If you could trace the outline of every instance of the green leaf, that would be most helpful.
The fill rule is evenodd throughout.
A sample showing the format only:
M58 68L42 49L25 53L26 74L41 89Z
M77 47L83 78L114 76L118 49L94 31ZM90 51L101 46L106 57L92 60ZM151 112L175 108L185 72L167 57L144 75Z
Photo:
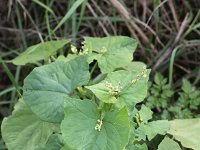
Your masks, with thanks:
M126 66L124 67L123 68L129 71L141 72L142 71L144 67L147 67L145 66L147 65L142 62L136 61L134 61L130 63Z
M44 147L35 149L36 150L59 150L64 146L64 142L61 135L59 134L54 134L52 135L51 135L46 144Z
M66 57L62 55L61 55L55 60L58 61L62 61L67 62L78 57L78 55L74 54L68 54L67 57Z
M23 97L25 101L34 113L38 115L41 119L50 122L61 122L64 116L64 103L63 98L69 95L73 90L79 86L84 85L88 83L90 77L88 69L88 65L87 61L85 57L81 56L74 59L68 62L59 61L46 65L36 68L28 75L24 81L24 85L23 89L24 93Z
M146 70L145 74L147 74L144 76L140 74L143 74L139 71L133 71L119 70L121 71L116 71L109 74L108 75L103 81L97 84L90 86L85 87L89 89L100 99L100 100L106 103L115 103L119 106L117 107L122 107L125 105L129 106L133 106L137 103L143 101L147 94L147 85L149 73L149 70ZM137 74L138 75L140 76L138 78ZM131 82L134 80L134 83Z
M159 121L155 121L149 122L150 123L144 125L144 129L146 134L149 141L153 139L157 134L164 135L170 130L170 125L169 121L165 120L157 120Z
M158 148L158 150L181 150L181 149L178 143L168 137L165 137L159 145Z
M128 142L129 133L130 127L127 110L128 109L124 108L118 111L109 112L105 112L103 116L97 108L96 104L89 100L80 100L71 98L71 100L66 98L65 107L65 117L61 124L61 130L64 139L67 144L71 147L78 150L84 150L82 149L91 150L122 150ZM100 124L99 130L95 128Z
M182 90L186 93L190 93L191 92L193 88L191 84L187 79L183 79L182 83L183 81Z
M160 85L164 79L164 76L162 74L158 73L156 73L154 78L154 82L158 85Z
M144 128L144 123L141 123L139 127L135 130L135 139L133 140L142 141L140 140L146 141L146 136Z
M21 99L16 105L14 111L10 117L4 119L1 126L2 134L4 140L9 150L34 150L39 147L44 146L49 138L53 132L58 132L58 125L56 124L45 122L39 119L26 105Z
M124 149L127 150L148 150L147 145L145 143L141 145L140 144L130 145L129 145Z
M145 124L146 122L147 124L148 120L152 119L153 112L150 110L152 109L150 109L144 105L143 104L139 112L140 118Z
M92 59L96 59L98 61L98 65L100 68L102 73L107 73L112 71L116 69L117 68L123 67L127 65L132 61L133 57L133 53L137 46L136 41L131 38L123 36L112 36L114 37L95 38L87 37L83 38L85 39L85 48L86 46L88 50L94 52L91 54L89 54L89 60L92 61Z
M171 121L170 122L171 128L170 126L170 131L167 132L172 135L173 135L174 138L180 142L184 147L189 148L196 150L200 150L199 144L200 134L200 119L198 118L194 118L196 119L178 119Z
M69 145L63 145L65 146L60 149L61 150L75 150L77 149L73 149L68 146Z
M63 47L65 45L71 41L66 39L64 40L50 41L42 43L40 43L30 47L14 59L9 62L11 62L16 65L24 65L28 63L34 63L40 60L45 60L49 58L52 55L59 49Z

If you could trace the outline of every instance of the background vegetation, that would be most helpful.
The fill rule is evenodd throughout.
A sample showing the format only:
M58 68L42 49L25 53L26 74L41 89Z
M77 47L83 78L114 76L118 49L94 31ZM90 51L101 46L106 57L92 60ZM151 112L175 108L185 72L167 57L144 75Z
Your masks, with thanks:
M122 0L46 0L42 1L36 0L0 0L0 59L1 63L0 68L0 124L3 117L8 116L11 112L18 98L15 88L21 89L23 84L22 82L25 77L34 67L43 64L41 62L24 66L16 66L8 62L31 45L44 41L54 39L71 38L75 46L80 46L83 36L101 37L115 35L125 35L135 38L139 44L133 59L145 62L152 69L151 76L151 82L149 86L149 94L145 103L155 112L154 119L163 118L171 119L176 118L184 118L199 117L200 108L200 89L199 91L200 78L200 0L194 0ZM6 149L3 143L0 135L0 149ZM59 53L65 54L67 47Z

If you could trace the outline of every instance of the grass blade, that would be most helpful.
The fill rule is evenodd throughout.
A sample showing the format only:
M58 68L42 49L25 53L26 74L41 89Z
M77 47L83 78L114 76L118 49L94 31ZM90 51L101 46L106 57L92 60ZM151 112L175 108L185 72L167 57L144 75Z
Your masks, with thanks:
M71 16L74 12L84 1L85 0L77 0L72 6L70 9L58 24L54 29L53 32L57 31Z
M40 6L46 9L46 11L47 11L53 15L55 17L56 17L54 11L49 7L40 1L38 0L31 0Z
M82 3L80 15L78 23L76 30L78 32L80 26L83 19L84 14L87 2L88 2L88 0L84 0L83 5Z
M179 47L180 46L176 47L173 51L171 55L170 61L169 72L169 83L172 88L173 73L173 67L176 54L176 53L179 48Z
M0 58L0 62L2 65L4 69L7 74L13 85L16 89L17 93L19 96L19 97L23 97L22 96L20 93L20 89L17 83L18 82L16 82L14 77L5 63L2 59L3 58Z

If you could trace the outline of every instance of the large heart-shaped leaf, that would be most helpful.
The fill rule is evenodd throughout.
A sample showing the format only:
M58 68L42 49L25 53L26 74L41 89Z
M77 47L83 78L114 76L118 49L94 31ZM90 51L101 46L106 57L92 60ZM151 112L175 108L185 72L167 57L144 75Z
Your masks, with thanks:
M101 82L97 84L90 86L85 87L89 89L100 99L100 100L106 103L117 103L118 106L122 107L125 105L129 106L133 106L137 103L143 101L147 94L147 85L149 73L149 70L146 70L145 75L143 74L139 71L134 71L121 70L110 73L102 82Z
M50 41L42 43L40 43L36 45L30 47L14 59L10 61L16 65L24 65L28 63L34 63L40 60L44 60L51 56L53 54L59 49L63 47L65 45L71 41L66 39L64 40Z
M120 111L107 112L102 116L100 112L97 108L96 104L89 100L84 100L70 99L72 100L67 99L65 105L65 117L61 124L61 131L63 135L64 140L69 146L78 150L122 150L128 142L129 133L130 125L128 117L127 109L123 107Z
M117 68L123 67L127 65L132 61L133 57L133 53L135 50L137 46L137 45L136 41L131 38L123 36L112 36L114 37L97 38L87 37L83 38L85 39L85 46L87 49L87 50L91 52L91 51L93 52L89 54L89 60L92 61L92 59L96 59L98 61L98 65L100 68L102 73L107 73L112 71Z
M63 98L70 94L76 87L83 85L88 83L90 75L89 75L87 59L83 56L80 56L68 62L59 61L46 65L36 68L28 75L24 81L24 85L23 89L24 91L23 96L24 100L35 114L36 114L42 119L46 121L53 122L61 122L64 116L64 107Z
M170 121L170 126L171 124L170 130L167 132L172 135L176 140L180 141L183 146L187 148L190 148L196 150L200 150L200 145L199 147L200 139L200 119L198 118L194 119L178 119Z
M4 119L1 127L2 133L2 135L8 149L11 150L34 150L39 147L44 146L49 138L53 132L58 132L59 128L58 124L56 124L45 122L39 119L26 105L22 100L20 100L15 107L14 111L10 117Z

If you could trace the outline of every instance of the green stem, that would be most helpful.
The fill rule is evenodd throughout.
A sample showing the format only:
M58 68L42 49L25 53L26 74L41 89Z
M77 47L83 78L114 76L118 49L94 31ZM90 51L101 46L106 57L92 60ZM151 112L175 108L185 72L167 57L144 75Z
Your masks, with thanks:
M136 122L138 125L139 127L141 125L140 121L138 117L140 116L137 115L135 116Z
M176 54L177 50L181 47L179 46L177 46L173 51L171 55L170 61L169 72L169 83L172 88L173 80L173 67Z
M102 109L104 106L104 102L100 101L99 105L99 109Z
M98 61L96 61L93 67L92 67L90 75L92 76L93 73L96 68L98 63L96 62Z
M97 76L97 77L90 81L89 85L97 84L98 83L103 80L106 76L108 74L102 74L102 73Z

